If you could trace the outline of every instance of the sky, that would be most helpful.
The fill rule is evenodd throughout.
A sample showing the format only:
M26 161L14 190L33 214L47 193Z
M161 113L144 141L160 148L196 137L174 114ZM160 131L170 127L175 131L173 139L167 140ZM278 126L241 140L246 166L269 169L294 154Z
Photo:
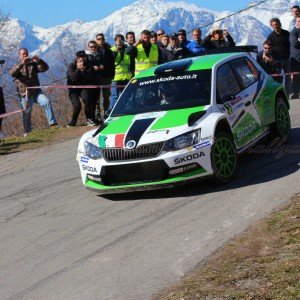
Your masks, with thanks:
M30 24L46 28L77 20L88 21L93 21L100 20L108 16L115 11L118 10L135 2L137 0L87 0L86 2L81 0L18 0L1 0L0 8L3 12L8 13L10 17L20 19ZM201 7L218 11L223 11L227 10L235 12L246 7L251 0L229 0L225 1L217 0L186 0L186 2L193 3ZM152 0L144 0L148 2Z

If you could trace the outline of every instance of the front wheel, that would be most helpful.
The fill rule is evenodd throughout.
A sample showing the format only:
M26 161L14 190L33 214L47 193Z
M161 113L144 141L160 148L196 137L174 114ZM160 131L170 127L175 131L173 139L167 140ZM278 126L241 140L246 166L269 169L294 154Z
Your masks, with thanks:
M211 154L211 159L213 171L216 178L218 182L224 183L230 181L234 175L236 171L237 167L237 155L235 146L232 138L230 134L223 132L221 132L216 134L214 143L212 147Z
M275 109L275 121L272 125L271 128L272 136L274 137L278 137L287 140L290 134L291 128L291 124L289 112L288 107L286 103L283 98L278 98L277 100L276 98Z

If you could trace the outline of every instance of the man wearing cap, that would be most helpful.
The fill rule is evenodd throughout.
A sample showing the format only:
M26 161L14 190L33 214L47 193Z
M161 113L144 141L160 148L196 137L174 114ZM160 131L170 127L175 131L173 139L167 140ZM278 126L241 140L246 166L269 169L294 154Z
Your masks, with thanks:
M135 59L135 75L153 66L155 66L163 62L163 60L160 48L155 44L151 44L151 34L149 30L142 30L140 39L132 46L129 46L126 50L126 54L130 55L131 57Z
M187 40L186 35L186 31L185 29L181 29L177 32L178 36L179 44L182 46L188 47L186 46L191 42Z
M227 47L234 47L235 45L235 43L233 39L230 35L227 30L223 30L218 28L212 30L211 34L210 34L203 39L203 46L204 46L208 49L215 49Z
M170 36L170 40L169 44L166 48L166 55L167 61L171 61L181 59L186 58L190 56L190 52L185 46L181 46L179 43L178 37L177 33L172 33Z
M157 44L158 40L157 33L153 31L151 31L151 43L153 44Z
M187 45L188 50L191 52L192 56L195 56L204 55L206 51L205 47L202 44L201 34L202 34L201 30L199 28L192 30L192 36L193 40Z

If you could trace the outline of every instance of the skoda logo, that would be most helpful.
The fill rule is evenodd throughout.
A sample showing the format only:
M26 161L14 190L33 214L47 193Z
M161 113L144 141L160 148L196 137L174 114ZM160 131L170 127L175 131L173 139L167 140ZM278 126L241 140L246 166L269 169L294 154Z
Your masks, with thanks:
M131 140L127 142L125 148L128 149L134 149L136 145L136 142L133 140Z

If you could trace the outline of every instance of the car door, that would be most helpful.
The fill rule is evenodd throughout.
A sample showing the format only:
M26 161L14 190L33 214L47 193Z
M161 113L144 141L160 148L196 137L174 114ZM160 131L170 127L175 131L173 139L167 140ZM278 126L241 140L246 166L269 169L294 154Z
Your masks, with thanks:
M252 101L256 90L255 83L257 80L251 72L244 58L238 58L226 63L219 67L217 74L217 103L220 109L227 115L227 119L232 129L235 142L238 148L243 147L261 133L262 130L258 115Z

